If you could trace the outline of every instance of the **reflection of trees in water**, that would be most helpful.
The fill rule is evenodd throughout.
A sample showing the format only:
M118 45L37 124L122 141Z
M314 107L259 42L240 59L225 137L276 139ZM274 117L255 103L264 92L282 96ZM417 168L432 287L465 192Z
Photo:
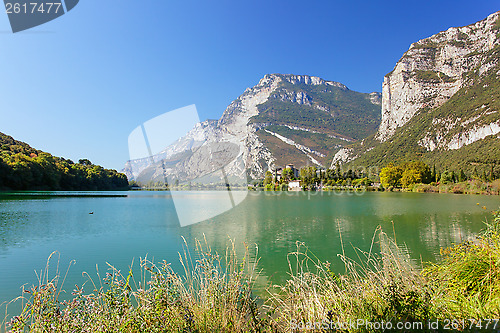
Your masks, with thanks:
M420 236L421 241L439 253L439 249L448 247L473 237L480 230L476 228L471 227L478 224L473 222L481 222L483 217L481 213L476 217L466 214L455 213L450 216L441 216L438 214L434 214L426 216L424 228L421 229Z

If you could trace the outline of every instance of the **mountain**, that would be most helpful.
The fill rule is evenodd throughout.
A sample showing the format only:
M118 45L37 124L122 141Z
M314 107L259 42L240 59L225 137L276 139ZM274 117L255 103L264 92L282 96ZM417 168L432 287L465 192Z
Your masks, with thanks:
M485 19L469 26L452 28L412 44L390 73L385 76L382 91L382 113L381 124L376 134L341 150L335 155L332 164L341 163L357 166L383 166L391 162L399 162L415 159L421 159L428 164L456 171L460 169L470 172L500 166L500 22L499 11L490 15Z
M83 159L76 163L70 160L55 156L32 147L24 142L16 140L10 136L0 133L0 189L5 190L103 190L128 189L128 182L126 176L113 170L109 170L97 165L92 164L89 160Z
M158 181L165 177L179 180L198 179L222 166L227 176L260 178L267 170L293 163L297 167L308 165L325 165L331 160L336 151L348 144L355 142L375 132L380 122L381 94L376 92L368 94L350 90L343 84L308 75L268 74L263 77L256 86L249 88L226 108L219 120L200 123L182 138L153 157L127 162L124 170L129 178L143 181ZM218 152L217 167L212 164L214 152Z

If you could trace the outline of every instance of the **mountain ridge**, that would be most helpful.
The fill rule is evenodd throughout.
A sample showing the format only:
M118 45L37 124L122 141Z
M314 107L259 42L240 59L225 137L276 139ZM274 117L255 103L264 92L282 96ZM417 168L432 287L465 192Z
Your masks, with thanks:
M228 142L239 147L242 159L246 162L246 171L227 160L228 174L240 176L245 172L252 178L261 178L267 170L290 163L300 166L311 164L324 165L334 155L330 148L338 149L346 144L360 139L368 133L374 133L380 121L380 93L359 93L338 82L325 80L316 76L285 74L266 74L255 86L248 88L226 108L219 120L211 123L204 128L206 141L211 144ZM128 161L124 170L129 178L136 178L147 166L147 162ZM195 177L203 172L198 165L189 162L191 177ZM182 138L168 149L179 152L187 146L181 147ZM180 177L180 170L170 170L166 172L172 177ZM155 157L156 164L163 157ZM153 178L160 179L158 171ZM187 134L186 138L192 136L195 132Z

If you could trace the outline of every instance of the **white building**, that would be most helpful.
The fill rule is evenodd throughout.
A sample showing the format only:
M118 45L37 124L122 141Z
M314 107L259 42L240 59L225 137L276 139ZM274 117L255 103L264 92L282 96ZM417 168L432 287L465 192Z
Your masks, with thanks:
M300 191L301 189L301 181L299 180L293 180L288 183L288 187L289 191Z

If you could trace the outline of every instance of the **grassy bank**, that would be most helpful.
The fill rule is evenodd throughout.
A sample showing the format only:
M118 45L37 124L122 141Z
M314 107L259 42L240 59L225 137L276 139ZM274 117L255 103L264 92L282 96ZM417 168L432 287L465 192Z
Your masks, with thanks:
M418 184L408 189L414 192L425 192L444 193L467 194L500 195L500 180L496 180L491 182L484 182L477 180L472 180L468 181L456 183L442 184L437 185L427 184Z
M232 243L224 254L217 254L204 242L198 241L192 254L187 248L179 257L184 271L176 273L167 262L157 264L145 259L141 260L140 276L133 275L131 271L123 273L110 266L107 275L88 280L86 289L76 286L69 300L60 299L65 277L57 275L51 278L47 267L37 286L30 287L16 302L23 302L23 312L7 322L7 329L17 333L27 329L34 332L232 332L288 332L316 328L326 331L377 331L377 323L396 325L400 323L423 325L412 327L419 330L429 328L429 323L438 323L441 330L449 327L466 331L478 331L478 322L470 321L491 318L500 318L500 215L496 214L481 234L475 238L441 251L444 258L438 263L423 266L410 259L405 250L379 229L375 232L371 249L366 252L358 250L355 260L343 256L342 274L333 273L329 263L318 260L303 243L298 243L296 251L288 255L290 274L288 281L281 286L270 286L264 299L255 296L256 280L259 270L256 249L247 247L245 252L238 255ZM489 323L488 331L493 327L494 321ZM380 251L374 251L375 246L380 247ZM486 329L484 320L481 324Z

